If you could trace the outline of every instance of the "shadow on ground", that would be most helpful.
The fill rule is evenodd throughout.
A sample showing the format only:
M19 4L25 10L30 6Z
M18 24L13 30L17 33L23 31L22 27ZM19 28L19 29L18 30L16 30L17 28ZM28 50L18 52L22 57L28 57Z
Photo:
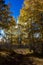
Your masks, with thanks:
M33 62L35 61L31 58L29 57L37 57L42 58L42 55L36 54L38 53L33 54L29 54L25 55L18 54L14 52L10 52L10 54L6 56L4 56L0 55L0 65L37 65L37 64Z
M28 57L25 55L18 54L14 52L11 52L9 55L4 57L5 56L0 55L0 65L33 65L33 60ZM34 65L35 65L35 64L34 63Z

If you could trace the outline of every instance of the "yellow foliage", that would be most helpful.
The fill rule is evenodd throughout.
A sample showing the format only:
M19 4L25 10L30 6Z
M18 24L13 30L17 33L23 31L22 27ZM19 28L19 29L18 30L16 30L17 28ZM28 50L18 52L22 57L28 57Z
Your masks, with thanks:
M43 15L43 0L26 0L24 1L24 7L21 9L21 11L20 11L19 22L20 24L23 24L26 22L29 24L27 26L28 29L31 28L32 29L32 23L37 23L38 27L40 28L40 31L39 32L41 32L41 29L43 28L41 24L43 24L43 23L40 23L41 22L41 19ZM34 30L33 30L33 34L34 34ZM36 32L39 31L37 30ZM31 33L32 33L32 30ZM41 15L42 14L42 16ZM33 28L35 27L35 26ZM21 23L20 22L21 22ZM25 26L25 25L24 26ZM42 34L42 33L41 34ZM42 35L43 36L43 35Z

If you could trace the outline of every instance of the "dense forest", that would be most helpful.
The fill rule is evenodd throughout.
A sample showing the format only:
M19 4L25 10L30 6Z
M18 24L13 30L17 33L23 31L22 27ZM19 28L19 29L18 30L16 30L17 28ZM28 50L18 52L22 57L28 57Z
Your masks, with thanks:
M16 65L43 65L43 61L42 56L43 58L42 54L43 56L43 0L24 0L23 6L21 10L20 9L20 14L18 18L18 24L16 21L14 17L10 15L13 13L10 11L10 8L8 4L5 4L5 0L0 0L0 65L11 65L9 64L14 65L15 64ZM41 60L40 58L41 56ZM40 64L39 63L40 61Z

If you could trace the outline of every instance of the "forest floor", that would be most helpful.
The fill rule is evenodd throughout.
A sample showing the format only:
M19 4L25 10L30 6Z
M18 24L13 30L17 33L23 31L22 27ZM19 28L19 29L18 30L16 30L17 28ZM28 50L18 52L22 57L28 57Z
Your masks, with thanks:
M25 55L18 54L14 52L9 52L11 53L4 51L0 51L0 65L43 65L43 60L42 56L35 56L34 54L30 55L29 54Z

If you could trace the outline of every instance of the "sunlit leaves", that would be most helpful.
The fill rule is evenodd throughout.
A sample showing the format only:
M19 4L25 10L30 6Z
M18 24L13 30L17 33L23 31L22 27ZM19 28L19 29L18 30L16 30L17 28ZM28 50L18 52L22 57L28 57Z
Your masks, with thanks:
M24 24L25 27L25 24L24 23L27 22L27 25L26 25L27 27L26 27L26 30L30 30L27 32L28 35L29 35L28 32L30 31L30 38L31 38L31 35L34 36L34 34L35 34L35 36L38 36L39 35L39 38L42 38L40 35L42 35L43 36L42 32L43 26L42 25L43 25L42 21L43 21L42 17L43 17L43 0L33 0L31 1L31 0L26 0L24 1L24 7L21 9L21 11L20 11L20 16L19 16L19 24ZM35 41L36 38L32 37L33 43ZM38 32L38 35L37 34L35 34L35 32L37 33ZM39 33L41 34L39 35ZM33 40L33 38L35 39ZM41 39L38 39L41 40ZM34 24L34 23L36 23ZM31 20L30 20L31 19ZM41 24L42 24L42 25ZM34 26L33 25L34 25ZM36 41L37 41L37 40Z

